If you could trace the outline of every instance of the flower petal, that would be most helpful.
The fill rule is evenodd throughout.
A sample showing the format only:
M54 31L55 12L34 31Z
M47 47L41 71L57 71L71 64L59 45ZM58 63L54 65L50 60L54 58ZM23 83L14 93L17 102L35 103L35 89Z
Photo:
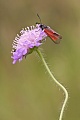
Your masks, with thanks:
M28 54L29 49L33 49L32 48L40 46L42 43L41 41L45 38L47 37L47 36L44 31L44 29L43 31L40 27L39 28L40 24L36 24L36 27L32 26L31 27L27 27L27 30L26 28L21 30L20 33L20 35L17 35L17 36L13 42L13 46L12 53L13 54L11 58L13 59L13 64L17 63L15 62L19 60L20 62L25 55L26 57L26 54Z

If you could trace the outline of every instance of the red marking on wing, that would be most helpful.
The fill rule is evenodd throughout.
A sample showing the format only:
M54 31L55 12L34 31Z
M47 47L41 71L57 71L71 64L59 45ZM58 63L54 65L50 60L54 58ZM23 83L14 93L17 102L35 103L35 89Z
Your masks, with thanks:
M49 28L45 28L44 31L53 41L53 42L57 44L61 41L59 40L62 39L62 36L53 30Z

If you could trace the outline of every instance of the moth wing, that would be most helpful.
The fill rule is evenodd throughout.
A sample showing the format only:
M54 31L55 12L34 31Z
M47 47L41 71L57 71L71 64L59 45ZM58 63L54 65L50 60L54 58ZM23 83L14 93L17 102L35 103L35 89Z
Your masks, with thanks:
M49 37L51 38L53 42L57 44L60 43L60 39L62 39L62 36L53 30L49 28L45 28L44 31L48 36Z

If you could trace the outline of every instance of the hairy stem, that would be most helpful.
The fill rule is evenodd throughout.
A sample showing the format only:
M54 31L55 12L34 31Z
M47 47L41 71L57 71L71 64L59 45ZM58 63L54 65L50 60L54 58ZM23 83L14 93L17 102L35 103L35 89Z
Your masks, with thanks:
M60 120L62 120L65 107L67 103L68 99L68 93L64 86L57 81L57 79L55 79L54 75L53 75L48 66L42 54L39 49L36 49L36 51L41 59L47 71L51 77L54 82L62 89L65 95L65 98L63 104L61 108L59 119Z

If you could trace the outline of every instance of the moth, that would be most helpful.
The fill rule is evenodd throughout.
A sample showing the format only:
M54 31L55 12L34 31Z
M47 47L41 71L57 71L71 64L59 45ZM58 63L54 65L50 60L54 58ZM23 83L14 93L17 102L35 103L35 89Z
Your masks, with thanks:
M45 25L41 23L41 19L39 15L37 13L38 18L40 19L40 23L36 23L36 24L40 24L40 27L43 31L44 29L44 32L48 35L46 36L50 37L53 42L57 44L61 42L60 41L62 38L62 36L58 33L52 29L48 26Z

